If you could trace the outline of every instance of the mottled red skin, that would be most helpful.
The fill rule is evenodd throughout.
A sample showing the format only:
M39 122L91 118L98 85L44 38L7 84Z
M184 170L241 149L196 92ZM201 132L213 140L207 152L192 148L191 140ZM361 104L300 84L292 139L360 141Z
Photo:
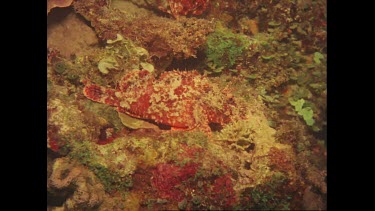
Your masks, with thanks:
M158 6L159 4L159 9L166 12L171 14L176 18L177 18L182 15L186 16L187 15L201 15L207 8L209 1L210 0L157 0Z
M229 122L232 108L236 106L233 100L197 72L195 71L174 71L162 73L157 80L152 74L145 70L135 70L126 74L119 82L115 90L86 82L83 93L86 97L94 101L107 104L117 108L119 112L125 113L133 117L152 120L157 123L167 125L177 129L192 129L202 125L203 130L207 130L209 123L217 123L221 124ZM220 108L213 106L211 101L205 98L209 93L219 99ZM199 118L196 117L198 112Z

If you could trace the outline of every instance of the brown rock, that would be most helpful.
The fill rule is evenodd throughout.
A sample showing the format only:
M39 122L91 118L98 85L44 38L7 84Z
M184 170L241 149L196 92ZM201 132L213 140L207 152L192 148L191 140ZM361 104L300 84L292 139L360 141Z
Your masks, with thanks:
M304 192L303 199L304 208L307 210L325 210L326 208L322 198L321 197L321 196L311 191L311 187L307 187Z
M47 33L47 46L54 48L59 50L62 56L67 57L71 55L86 55L88 52L93 50L93 46L97 45L99 41L95 33L83 20L73 13L69 13L66 15L56 11L56 13L52 13L48 18Z

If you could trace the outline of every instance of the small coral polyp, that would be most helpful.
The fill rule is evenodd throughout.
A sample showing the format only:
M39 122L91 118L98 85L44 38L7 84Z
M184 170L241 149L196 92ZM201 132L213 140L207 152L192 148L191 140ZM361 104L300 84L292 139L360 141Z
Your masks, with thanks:
M163 73L157 80L153 74L145 70L134 70L127 73L119 82L116 89L112 89L96 85L86 81L85 87L83 92L86 97L96 102L107 104L117 108L119 112L125 113L133 117L144 119L152 120L157 123L170 126L175 129L190 130L201 127L203 131L210 132L209 123L213 123L224 124L229 122L239 114L237 103L230 94L228 90L224 91L219 89L217 85L212 83L205 77L201 75L196 71L172 71Z

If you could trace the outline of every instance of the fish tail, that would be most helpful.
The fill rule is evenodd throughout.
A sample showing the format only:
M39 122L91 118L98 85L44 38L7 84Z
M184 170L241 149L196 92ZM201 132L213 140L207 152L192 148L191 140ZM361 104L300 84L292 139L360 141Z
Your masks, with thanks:
M115 90L106 88L93 84L87 84L84 89L83 92L86 97L93 101L106 104L117 107L118 105L119 107L119 100L116 96L115 94Z

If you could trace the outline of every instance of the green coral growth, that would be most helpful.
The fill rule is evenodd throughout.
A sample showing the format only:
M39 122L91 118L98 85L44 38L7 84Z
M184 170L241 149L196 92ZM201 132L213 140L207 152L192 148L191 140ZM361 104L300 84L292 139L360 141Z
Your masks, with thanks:
M104 186L106 191L119 190L125 190L133 186L133 182L131 176L128 176L122 177L116 173L111 171L107 168L101 165L92 165L88 168L100 179Z
M284 185L287 181L287 179L285 175L277 171L270 179L268 182L252 189L250 192L251 200L252 198L254 205L250 208L257 210L290 210L289 206L291 199L291 197L282 192Z
M243 50L248 47L249 43L244 35L236 34L232 33L229 29L226 29L222 27L217 27L216 31L207 36L207 47L206 49L207 61L212 64L209 64L219 69L223 67L227 67L228 68L232 67L235 63L238 57L242 54Z
M87 141L81 142L76 142L74 148L73 146L69 155L71 158L76 159L81 163L89 168L99 179L104 186L105 190L109 192L113 190L125 190L133 186L133 182L131 176L131 175L122 176L117 172L112 171L108 168L98 163L96 160L98 160L98 155L93 152L93 148L92 143Z
M305 107L306 103L304 99L300 99L296 101L292 100L294 99L289 99L290 104L293 105L297 113L301 116L302 116L308 126L313 126L315 122L313 118L313 111L311 107Z
M123 37L119 34L117 34L117 39L113 40L107 40L106 50L106 54L99 63L98 67L101 73L107 74L109 69L116 69L121 67L125 65L129 68L138 69L141 67L151 72L152 72L154 68L152 64L148 63L149 54L147 50L141 47L136 46L132 41Z
M107 105L98 103L91 101L87 101L85 105L85 108L89 111L93 112L94 113L99 117L103 118L111 124L109 125L113 125L115 129L115 133L118 131L122 130L124 127L124 126L121 121L121 120L118 116L118 114L116 110L115 110L111 107Z

